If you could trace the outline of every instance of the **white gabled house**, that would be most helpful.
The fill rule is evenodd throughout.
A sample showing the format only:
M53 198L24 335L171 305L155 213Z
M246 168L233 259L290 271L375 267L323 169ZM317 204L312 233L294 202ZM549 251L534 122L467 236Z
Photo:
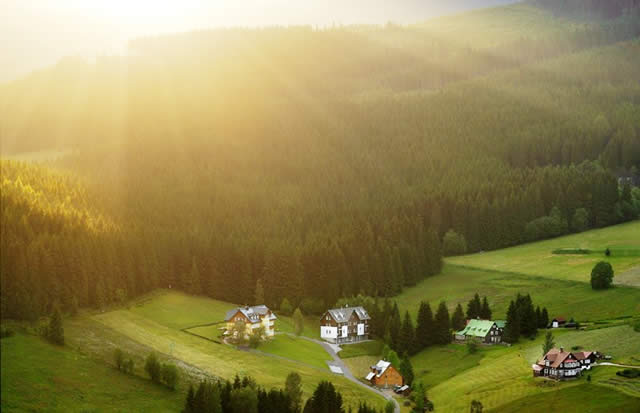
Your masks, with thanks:
M360 307L348 307L332 309L325 312L320 321L321 326L320 328L321 338L332 343L339 344L362 341L368 339L370 316L364 308Z

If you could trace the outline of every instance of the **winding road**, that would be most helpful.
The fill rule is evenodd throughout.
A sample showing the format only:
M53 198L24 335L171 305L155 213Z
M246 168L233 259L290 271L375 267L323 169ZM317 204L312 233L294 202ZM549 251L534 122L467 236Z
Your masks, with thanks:
M302 336L295 336L289 333L278 333L281 334L285 334L310 341L321 345L325 350L334 360L326 362L330 366L335 366L341 369L345 378L358 385L370 391L378 394L391 401L395 404L395 413L400 413L400 407L398 401L390 395L366 384L357 379L335 351L332 345L324 341Z

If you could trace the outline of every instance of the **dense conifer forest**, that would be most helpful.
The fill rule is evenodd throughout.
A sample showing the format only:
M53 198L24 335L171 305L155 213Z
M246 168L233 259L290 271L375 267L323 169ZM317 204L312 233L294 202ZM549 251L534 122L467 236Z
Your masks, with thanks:
M2 317L33 319L51 311L57 301L67 312L78 306L102 307L165 286L238 303L254 304L256 284L263 284L266 304L277 308L284 297L307 313L318 313L341 297L356 295L390 296L441 270L443 236L449 229L465 238L466 252L488 250L631 220L639 215L640 193L618 177L638 177L640 162L640 53L638 13L630 11L607 14L608 20L593 22L572 21L558 34L510 38L499 44L476 46L440 38L421 26L352 27L317 30L307 27L205 31L135 40L129 58L102 58L92 63L73 58L0 88L0 107L4 115L0 136L5 153L50 149L71 151L58 161L37 165L3 160L1 189Z

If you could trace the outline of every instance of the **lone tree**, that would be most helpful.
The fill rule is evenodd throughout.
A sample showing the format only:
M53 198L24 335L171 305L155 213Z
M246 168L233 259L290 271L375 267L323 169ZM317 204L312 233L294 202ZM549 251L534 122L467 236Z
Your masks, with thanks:
M549 352L555 345L554 337L551 331L548 331L545 336L545 340L542 347L543 352L543 356Z
M599 261L594 267L591 273L591 283L592 289L605 289L610 288L614 274L613 268L609 263L604 261Z
M477 400L472 400L470 408L470 412L473 413L482 413L483 411L483 406L481 402Z
M62 317L60 310L58 305L55 305L53 312L46 330L46 336L48 340L55 344L64 345L65 340L64 337L64 331Z

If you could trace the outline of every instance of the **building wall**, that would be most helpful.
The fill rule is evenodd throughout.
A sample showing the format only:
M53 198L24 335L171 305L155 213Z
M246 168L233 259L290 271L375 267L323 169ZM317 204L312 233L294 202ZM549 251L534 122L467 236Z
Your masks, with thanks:
M374 385L378 387L392 387L397 385L400 386L404 385L403 379L399 372L392 366L389 366L385 371L380 377L374 377Z

